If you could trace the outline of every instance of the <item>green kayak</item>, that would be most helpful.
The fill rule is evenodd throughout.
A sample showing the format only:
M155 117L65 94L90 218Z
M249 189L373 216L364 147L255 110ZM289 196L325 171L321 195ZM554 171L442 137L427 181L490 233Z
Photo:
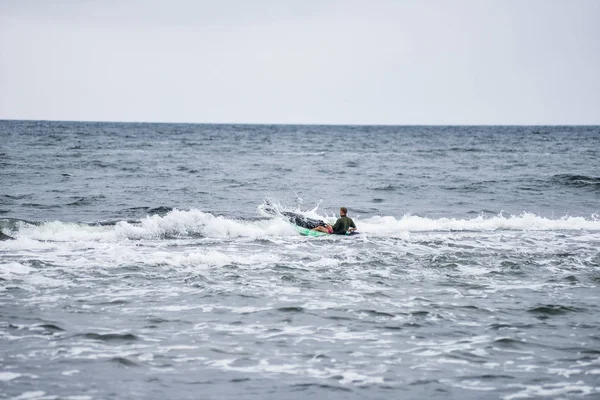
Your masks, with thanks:
M309 236L315 236L315 237L319 236L328 235L328 233L317 231L316 231L303 227L294 224L290 224L296 229L296 231L302 235Z

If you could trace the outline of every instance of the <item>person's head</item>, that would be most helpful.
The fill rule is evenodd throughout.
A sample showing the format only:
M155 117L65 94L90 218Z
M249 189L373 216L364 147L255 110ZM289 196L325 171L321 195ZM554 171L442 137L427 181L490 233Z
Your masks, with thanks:
M345 207L341 207L340 210L340 216L346 216L347 214L347 208Z

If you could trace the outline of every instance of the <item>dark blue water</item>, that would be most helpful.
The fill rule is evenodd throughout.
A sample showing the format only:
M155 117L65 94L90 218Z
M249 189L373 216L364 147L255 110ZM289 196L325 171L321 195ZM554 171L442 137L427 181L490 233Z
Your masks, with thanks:
M333 212L342 204L348 204L362 215L391 215L464 216L468 213L519 214L525 211L548 216L580 215L588 217L600 209L599 127L384 127L127 124L39 122L5 122L0 126L2 138L2 184L11 189L2 196L2 212L9 217L76 221L144 216L151 207L192 208L239 217L254 217L257 207L267 195L294 203L296 192L310 207L323 198L321 208Z
M412 127L143 124L0 121L0 231L16 240L0 241L0 398L79 399L318 398L594 398L600 395L600 341L598 317L600 294L600 127ZM303 238L283 218L273 218L261 212L266 200L283 209L334 222L340 206L347 206L361 233L358 237Z

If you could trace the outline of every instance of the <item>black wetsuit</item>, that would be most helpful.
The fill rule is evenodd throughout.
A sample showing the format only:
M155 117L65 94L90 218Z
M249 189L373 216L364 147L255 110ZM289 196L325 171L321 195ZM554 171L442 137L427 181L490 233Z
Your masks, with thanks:
M282 214L286 216L290 222L294 224L308 229L312 229L318 226L323 226L326 224L320 220L311 219L295 213L289 212L283 212Z
M333 226L333 234L346 234L349 228L356 228L356 227L352 219L346 216L341 216L336 222Z

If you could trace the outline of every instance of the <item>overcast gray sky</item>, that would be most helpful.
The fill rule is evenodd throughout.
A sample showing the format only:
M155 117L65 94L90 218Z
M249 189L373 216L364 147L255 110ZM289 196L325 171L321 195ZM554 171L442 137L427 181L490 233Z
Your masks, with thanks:
M294 1L256 0L252 1L152 0L0 0L0 119L249 123L419 124L600 124L600 0L450 0Z

